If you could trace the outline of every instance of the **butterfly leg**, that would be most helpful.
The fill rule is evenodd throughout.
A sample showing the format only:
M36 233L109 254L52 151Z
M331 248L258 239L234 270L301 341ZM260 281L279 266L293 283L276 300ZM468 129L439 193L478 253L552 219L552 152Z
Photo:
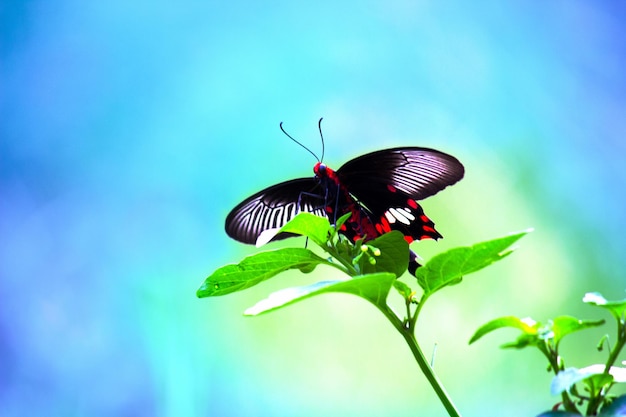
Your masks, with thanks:
M307 192L304 191L299 194L294 215L296 215L302 212L307 212L318 215L327 217L324 209L324 205L321 204L317 205L310 204L312 200L318 200L325 203L326 197L319 194ZM305 200L305 202L302 201Z
M296 207L296 214L303 211L312 213L320 216L327 217L332 224L336 224L336 222L341 213L339 213L340 202L339 193L339 187L337 184L337 190L331 190L331 187L335 184L330 184L323 187L324 189L324 195L318 194L319 193L301 192L299 195ZM306 204L311 202L311 200L316 200L320 202L316 205ZM334 208L332 203L330 202L334 199ZM302 203L304 199L307 203Z

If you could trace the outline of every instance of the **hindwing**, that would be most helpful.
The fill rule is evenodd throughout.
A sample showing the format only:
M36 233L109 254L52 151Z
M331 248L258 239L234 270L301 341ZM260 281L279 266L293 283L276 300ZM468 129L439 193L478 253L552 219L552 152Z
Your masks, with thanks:
M229 214L226 219L226 233L232 238L243 243L254 244L263 231L281 227L293 218L300 212L310 212L317 215L326 216L323 199L324 193L317 181L313 177L297 179L277 184L267 188L251 196L236 206ZM274 240L285 238L291 236L287 234L277 235Z

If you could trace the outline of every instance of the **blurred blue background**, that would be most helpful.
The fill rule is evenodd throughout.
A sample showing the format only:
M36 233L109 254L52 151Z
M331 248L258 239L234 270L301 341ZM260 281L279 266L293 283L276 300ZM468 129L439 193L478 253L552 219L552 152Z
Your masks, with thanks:
M456 155L467 167L464 181L423 203L445 240L413 244L424 258L450 247L477 242L529 227L535 228L513 256L433 298L423 312L417 333L428 356L437 343L436 370L464 416L531 416L559 401L549 395L550 376L539 353L502 351L497 346L517 335L504 331L467 346L474 329L493 317L512 314L543 320L563 313L598 319L606 316L579 302L586 291L600 291L612 299L625 297L626 122L626 9L621 2L554 1L550 2L371 1L361 2L39 1L1 2L0 8L0 416L442 416L446 414L399 337L380 314L360 299L344 295L323 296L266 316L245 319L240 313L275 289L328 277L328 269L304 277L294 272L233 296L198 300L194 293L207 275L222 264L235 262L255 250L228 239L222 228L227 211L249 194L279 181L312 175L313 157L279 132L278 123L316 152L321 150L316 122L323 115L327 163L334 167L365 152L385 147L411 145L434 147ZM604 360L606 354L594 354L593 346L608 328L564 341L567 365L583 366Z

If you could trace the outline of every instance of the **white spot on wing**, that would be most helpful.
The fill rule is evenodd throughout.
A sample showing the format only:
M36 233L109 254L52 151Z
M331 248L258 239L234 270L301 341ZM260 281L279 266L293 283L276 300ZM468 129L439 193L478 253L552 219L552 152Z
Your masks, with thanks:
M414 221L415 220L415 216L412 214L411 210L405 207L402 209L406 218L410 221Z
M280 229L281 228L271 228L273 229L268 229L261 232L256 241L256 247L260 247L270 242L277 234Z
M406 225L410 225L411 221L407 216L408 213L409 216L415 218L411 214L406 212L404 208L391 208L387 211L398 221Z
M387 210L384 214L390 224L392 224L396 222L396 218L388 211Z

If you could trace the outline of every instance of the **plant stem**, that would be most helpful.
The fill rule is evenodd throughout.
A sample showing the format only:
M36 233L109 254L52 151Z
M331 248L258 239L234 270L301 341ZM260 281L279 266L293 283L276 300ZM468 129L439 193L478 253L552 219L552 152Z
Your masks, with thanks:
M461 417L460 413L452 402L448 394L426 359L414 335L412 326L406 327L403 323L388 306L384 306L376 305L402 335L409 346L420 368L439 398L450 417Z
M617 325L617 342L612 350L605 366L604 373L609 374L611 368L614 364L619 356L620 353L626 343L626 327L623 321L618 318ZM607 385L606 389L600 390L597 396L593 397L588 404L587 415L595 415L600 407L603 403L609 390L612 385Z
M452 402L447 392L429 364L417 342L413 333L405 329L401 332L409 346L420 368L433 388L445 408L451 417L460 417L460 413Z
M352 277L358 275L359 271L355 267L350 261L341 256L335 248L331 246L324 247L320 246L322 249L328 253L335 259L341 263L345 269L343 269L337 265L333 263L332 265L336 267L343 272Z
M613 365L614 365L621 351L626 343L626 324L622 321L618 320L617 325L617 341L609 357L605 366L605 373L608 373Z
M544 345L539 345L538 348L546 357L555 375L558 375L559 372L563 370L563 366L559 359L558 350L546 342ZM561 394L562 403L565 410L571 412L579 414L579 411L575 404L572 400L567 390L564 390Z

